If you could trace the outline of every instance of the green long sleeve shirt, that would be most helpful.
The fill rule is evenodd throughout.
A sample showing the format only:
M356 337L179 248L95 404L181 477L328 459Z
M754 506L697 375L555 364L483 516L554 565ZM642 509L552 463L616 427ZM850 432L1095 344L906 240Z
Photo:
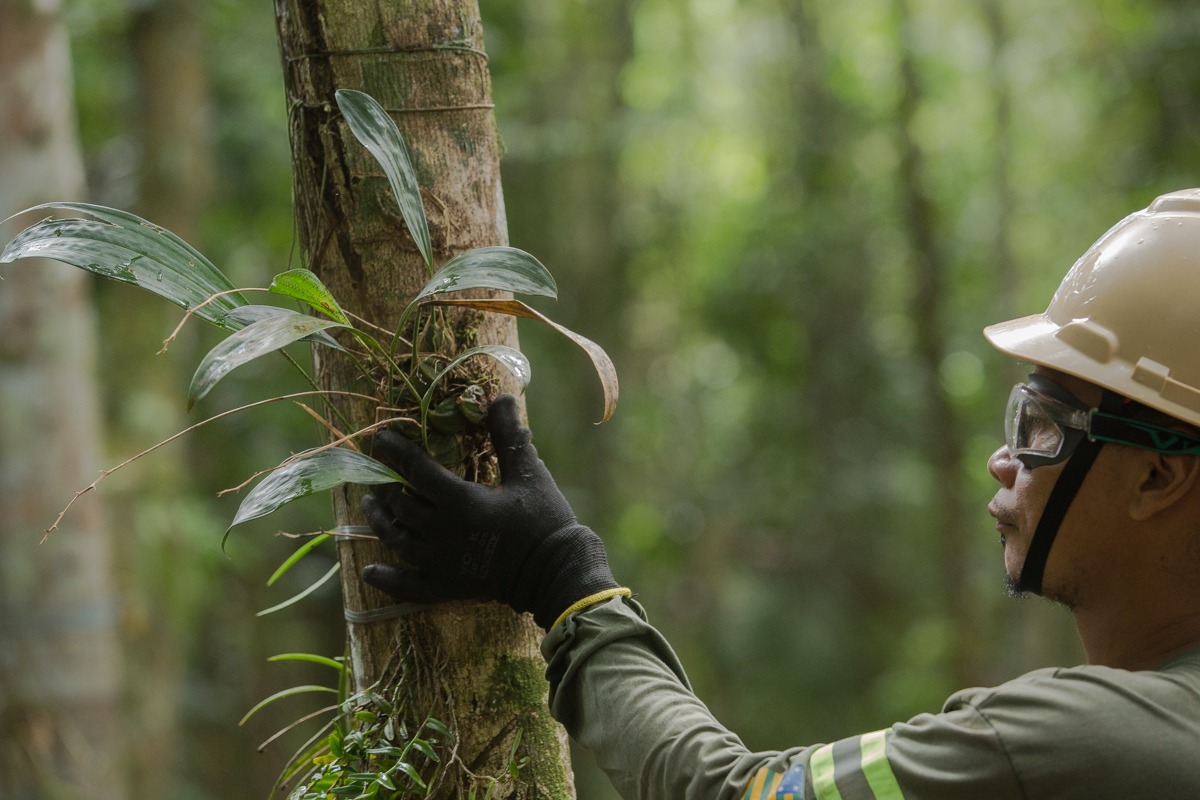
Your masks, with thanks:
M575 739L590 750L626 800L838 800L1108 800L1200 798L1200 650L1191 651L1154 670L1133 672L1094 666L1039 670L993 688L964 690L951 696L939 714L923 714L889 728L834 742L754 753L718 722L693 692L673 651L636 602L616 598L570 618L549 633L542 644L551 685L550 709Z

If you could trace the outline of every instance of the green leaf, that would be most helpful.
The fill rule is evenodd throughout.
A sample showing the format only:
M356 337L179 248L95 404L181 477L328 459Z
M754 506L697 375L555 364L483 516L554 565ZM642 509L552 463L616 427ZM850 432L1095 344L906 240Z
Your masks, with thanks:
M437 719L429 716L424 722L424 726L446 737L452 737L453 735L449 728L443 723Z
M427 757L433 761L439 762L440 758L429 742L422 739L412 739L411 745Z
M416 769L410 764L406 762L398 762L395 769L405 773L412 782L422 789L426 789L426 784Z
M367 148L380 164L391 185L409 232L429 268L433 268L432 246L418 182L400 131L385 110L370 95L350 90L338 90L335 95L337 103L353 135Z
M347 669L346 665L334 659L315 654L303 653L285 653L273 656L266 659L270 662L293 661L300 661L321 664L327 666L344 673Z
M331 753L340 759L344 754L343 746L344 736L340 729L335 728L329 733L328 741Z
M463 299L441 299L432 301L432 305L446 305L470 308L537 320L551 327L572 341L587 353L600 380L604 394L604 408L601 423L607 421L615 412L619 396L619 384L615 366L603 348L585 337L555 322L526 304L514 299Z
M508 346L496 344L485 344L465 350L448 363L434 378L425 396L427 402L431 398L434 387L454 368L468 359L478 356L488 356L506 368L517 380L523 391L531 381L531 365L527 357L520 351Z
M300 560L319 545L332 538L330 534L324 533L314 537L299 548L288 558L276 570L268 580L266 584L268 587L272 586L275 582Z
M399 758L404 755L404 751L398 747L392 746L383 746L369 749L367 754L388 756L390 758Z
M207 353L194 374L189 388L187 405L189 409L226 375L238 366L325 329L345 326L339 323L285 310L282 314L266 317L232 334Z
M242 502L230 527L271 513L283 505L296 499L348 483L373 485L382 483L403 482L403 478L384 464L360 453L344 448L330 447L305 452L287 460L263 479Z
M439 293L477 288L487 288L557 298L557 286L549 271L533 256L514 247L493 246L469 250L450 259L436 272L413 300L414 304L424 298Z
M0 264L33 257L51 258L111 279L137 286L153 293L184 309L195 309L215 295L236 289L227 277L194 248L172 233L133 214L93 204L66 202L54 202L33 207L26 211L61 209L89 215L95 219L47 219L33 225L18 234L0 253ZM226 327L226 313L248 302L239 293L222 295L196 311L197 316L215 325Z
M342 324L350 326L350 320L332 295L320 280L316 274L306 269L293 269L275 276L269 287L270 292L287 296L305 303Z
M511 777L515 779L518 777L519 767L516 761L516 754L523 738L523 728L518 728L510 749L508 757L508 768Z
M276 306L251 304L236 308L226 315L224 321L224 327L235 331L267 318L282 316L296 312ZM304 338L305 341L315 341L332 348L345 352L345 348L340 345L331 335L324 331L319 331Z
M253 715L266 706L278 700L305 693L320 692L338 693L335 689L328 687L316 685L302 685L283 690L272 695L259 702L245 714L238 724L240 726L245 724Z
M269 608L257 612L256 616L260 617L268 615L288 607L300 601L329 581L340 569L340 563L334 563L324 576L320 578L303 590L285 601Z

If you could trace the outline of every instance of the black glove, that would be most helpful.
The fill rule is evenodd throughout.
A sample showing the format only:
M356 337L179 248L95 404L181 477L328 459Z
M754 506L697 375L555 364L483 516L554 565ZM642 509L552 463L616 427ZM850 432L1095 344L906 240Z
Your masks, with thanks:
M403 489L399 483L378 486L362 499L361 508L374 533L411 565L407 570L384 564L368 565L362 579L401 602L432 603L456 599L498 600L521 612L532 612L538 625L547 630L561 614L579 600L618 586L609 568L603 543L595 533L579 523L532 444L529 430L519 424L515 399L504 395L491 404L486 418L502 474L499 486L489 487L463 480L444 468L407 438L387 430L374 438L374 456L395 468L411 485Z

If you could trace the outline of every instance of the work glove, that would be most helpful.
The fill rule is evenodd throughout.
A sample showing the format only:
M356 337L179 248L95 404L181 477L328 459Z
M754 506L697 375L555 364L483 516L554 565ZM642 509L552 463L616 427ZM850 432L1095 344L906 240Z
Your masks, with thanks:
M594 532L580 524L531 443L529 430L519 424L516 401L503 395L491 404L486 419L500 468L501 482L497 487L485 486L458 478L404 436L386 429L375 436L372 455L399 471L409 486L394 483L373 487L360 506L373 532L409 565L404 568L383 564L368 565L362 579L399 601L429 604L458 599L497 600L520 612L531 612L538 625L548 630L562 614L578 602L618 588L608 564L603 543Z

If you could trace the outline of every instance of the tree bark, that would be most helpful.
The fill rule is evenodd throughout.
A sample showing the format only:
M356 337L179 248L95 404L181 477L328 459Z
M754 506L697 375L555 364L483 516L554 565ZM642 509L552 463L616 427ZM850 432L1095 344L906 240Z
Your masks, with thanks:
M185 689L188 683L188 659L202 628L197 610L213 598L171 590L178 577L171 563L195 545L187 525L162 524L164 520L186 512L189 466L185 458L158 460L153 472L106 493L125 588L124 636L127 658L143 667L125 686L128 714L137 719L141 744L129 753L129 780L136 797L166 797L193 762L194 743L186 739ZM204 6L185 0L145 0L129 8L125 38L131 58L135 91L129 131L137 146L137 199L132 211L194 243L210 196L215 172L209 111L212 105L205 51ZM159 298L105 281L96 292L102 316L103 364L122 364L122 379L108 388L106 427L115 442L140 442L162 430L181 430L188 426L184 389L197 359L198 327L187 327L173 344L170 358L149 358L159 341L179 322L180 310ZM147 408L155 409L153 432L146 429Z
M426 266L407 233L385 177L368 153L356 142L337 113L333 95L338 88L364 90L393 114L406 140L421 185L437 262L472 247L507 243L507 233L499 175L499 145L478 7L473 0L421 0L366 6L342 0L277 0L276 8L290 117L298 230L307 261L345 308L378 325L395 326L405 305L427 280ZM453 604L387 621L350 625L349 638L355 688L388 692L399 681L411 712L418 720L428 713L450 726L457 736L453 763L435 797L466 796L470 784L487 776L503 779L493 797L574 797L565 733L547 715L538 630L533 621L494 604ZM359 580L363 565L393 558L376 542L342 541L339 546L346 609L356 612L388 606L391 601ZM318 354L317 371L323 388L344 389L353 386L357 376L347 359L327 352ZM482 319L476 341L516 345L516 327L511 318ZM363 524L357 509L362 489L353 486L334 493L337 524ZM376 421L370 404L340 403L340 411L361 427ZM530 759L515 781L508 776L510 754L519 735L516 759Z
M923 98L923 90L911 40L911 14L907 0L894 0L899 36L901 94L896 116L900 158L898 191L910 252L914 289L911 311L915 322L916 353L925 391L924 440L929 446L928 458L936 476L934 502L945 609L949 609L952 621L951 676L954 685L968 685L976 671L971 644L978 622L968 595L967 531L971 526L966 506L965 457L966 446L961 415L940 380L940 370L946 356L949 268L943 251L937 242L937 210L928 188L924 154L911 132L915 117Z
M0 286L0 464L0 642L0 796L21 800L36 797L127 797L121 769L120 680L117 610L101 507L95 502L84 503L43 547L37 547L43 532L76 488L88 484L97 473L99 438L97 395L93 374L95 329L86 274L63 265L36 260L7 270ZM37 203L83 195L83 170L74 117L69 51L58 1L0 0L0 141L0 183L5 189L0 218ZM5 226L4 241L16 231Z

